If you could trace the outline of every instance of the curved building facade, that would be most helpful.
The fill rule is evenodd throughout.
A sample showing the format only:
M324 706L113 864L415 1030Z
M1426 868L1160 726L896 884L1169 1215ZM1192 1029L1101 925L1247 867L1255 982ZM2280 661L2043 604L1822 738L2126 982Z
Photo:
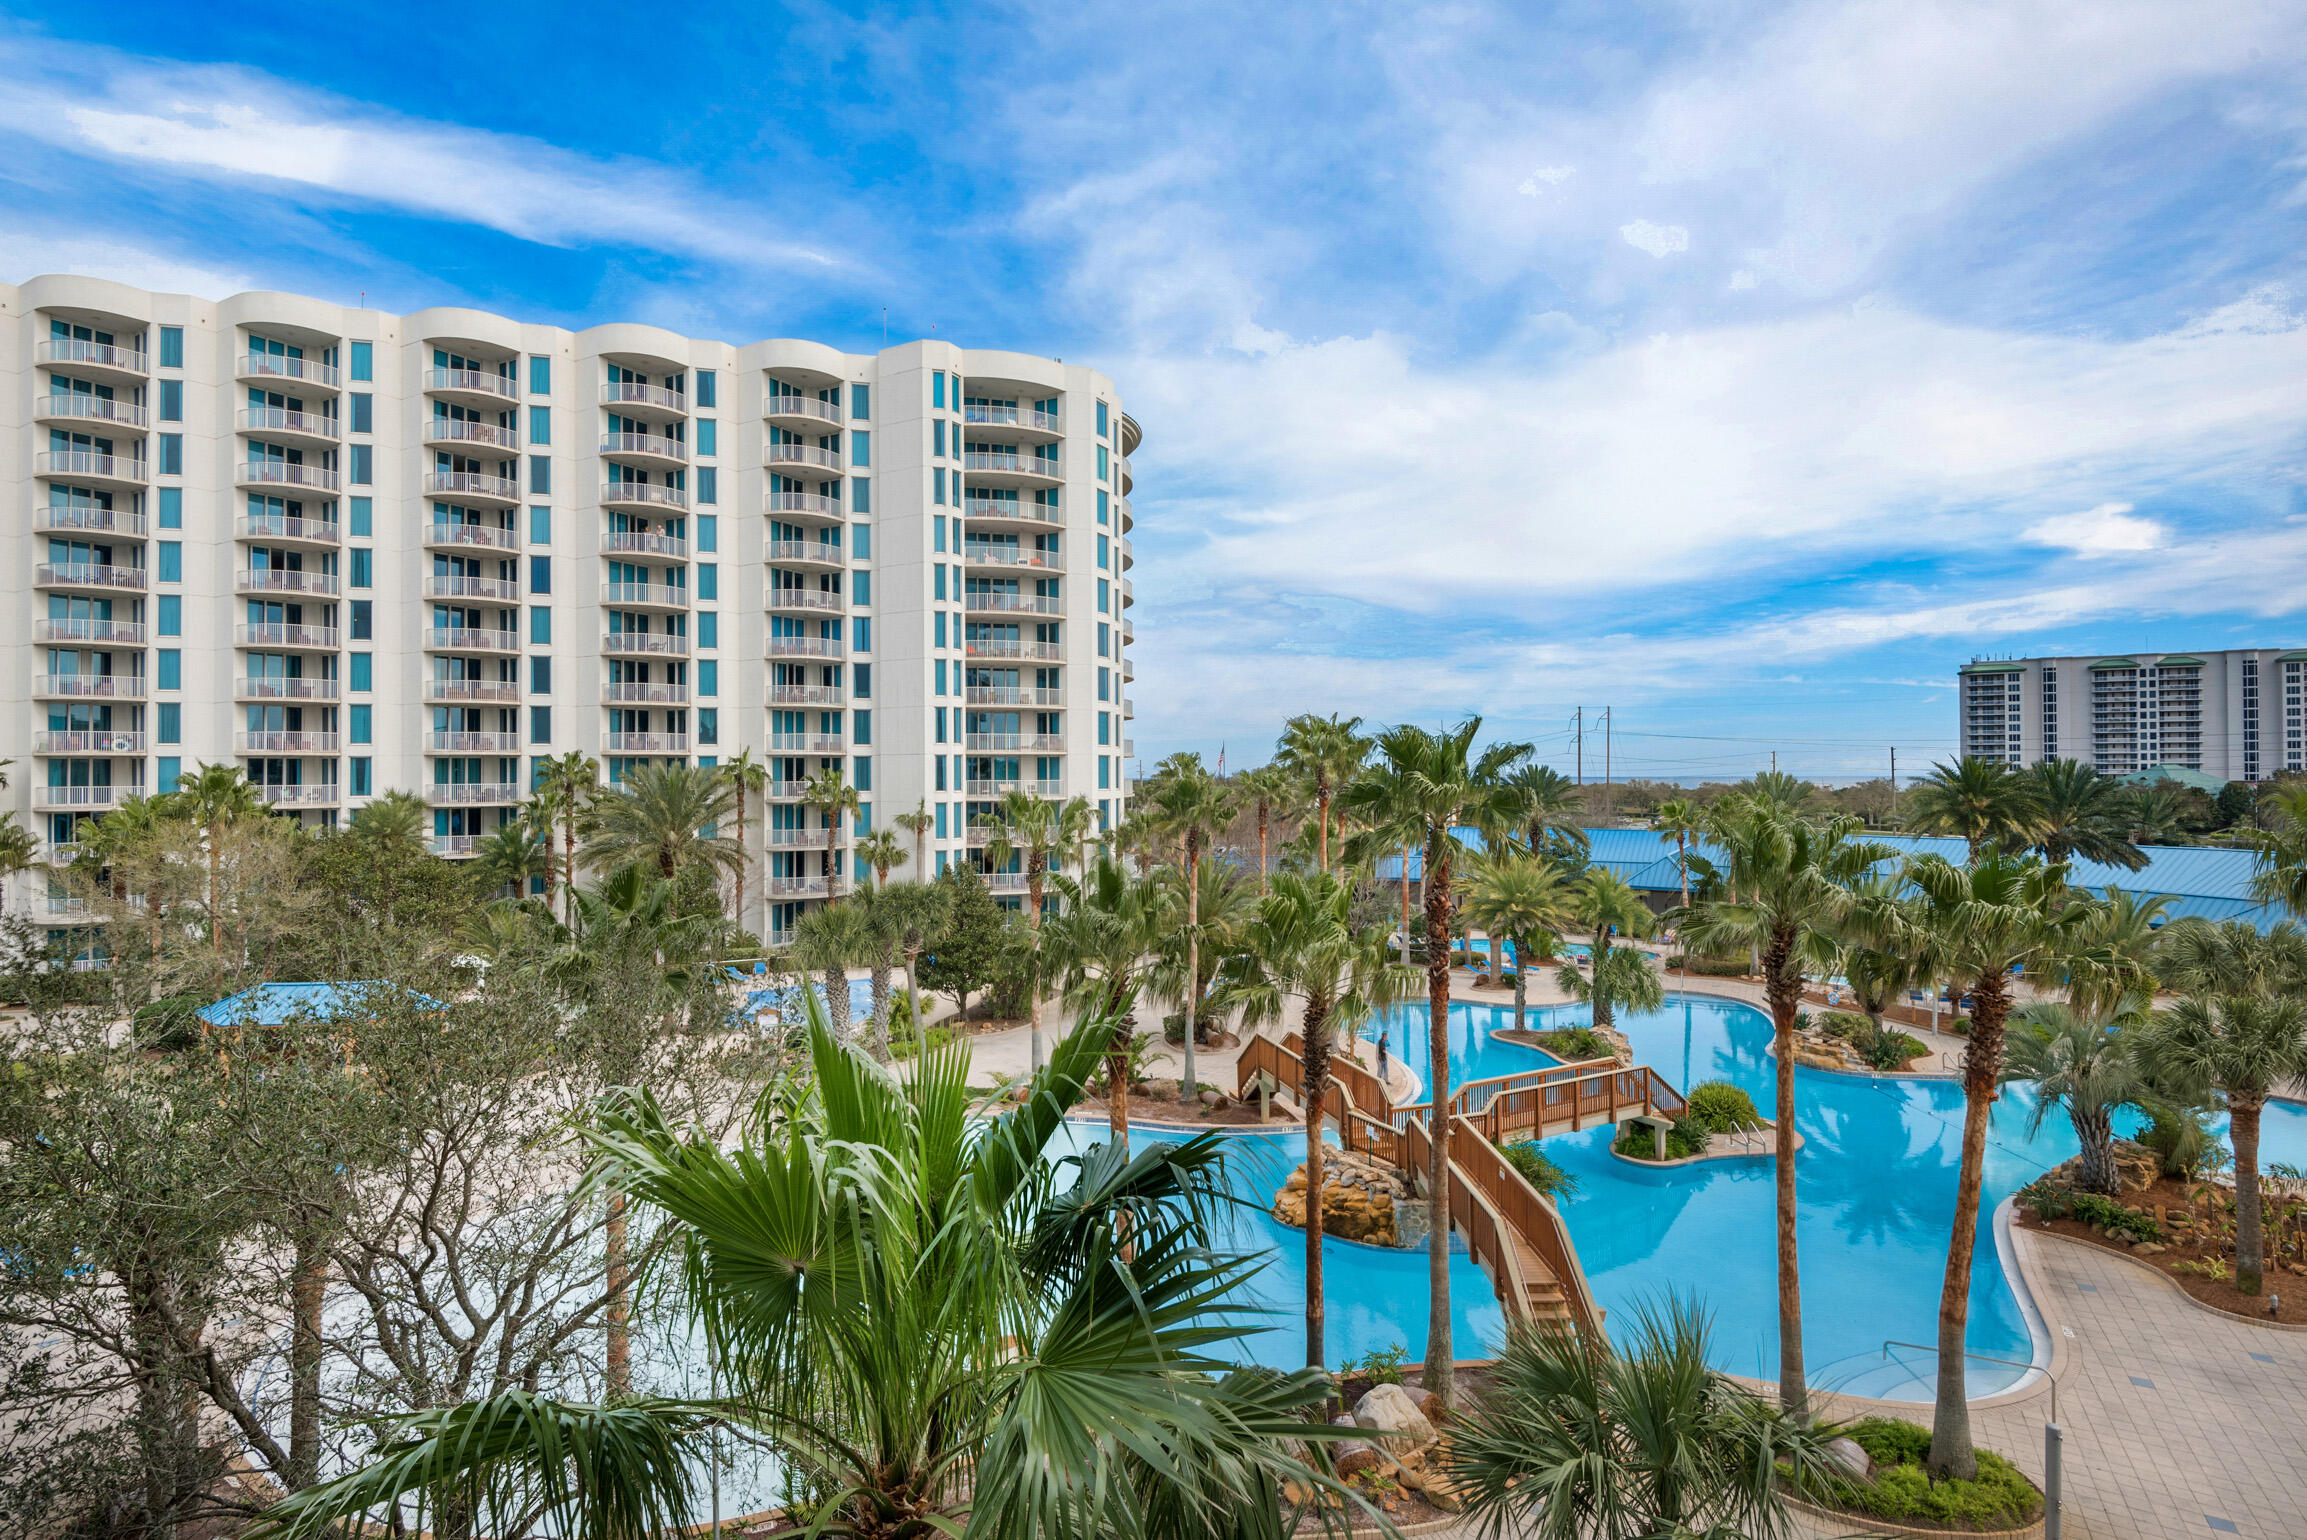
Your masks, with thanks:
M17 488L22 581L0 595L0 707L20 770L6 794L52 859L68 856L81 823L202 763L237 762L277 812L329 824L390 790L424 797L438 853L461 857L520 808L543 761L581 750L612 784L641 762L720 763L746 750L768 767L767 809L748 821L766 879L750 883L748 924L772 937L853 876L850 841L919 805L935 820L922 845L931 873L972 855L971 815L1010 790L1087 800L1109 824L1122 816L1131 640L1130 460L1139 433L1105 375L1050 359L918 340L865 356L788 338L737 346L628 323L571 331L453 307L395 315L270 292L213 301L48 275L0 291L0 354L8 369L0 470ZM800 800L804 783L835 767L858 789L865 812L836 829ZM66 924L68 902L36 872L32 900Z

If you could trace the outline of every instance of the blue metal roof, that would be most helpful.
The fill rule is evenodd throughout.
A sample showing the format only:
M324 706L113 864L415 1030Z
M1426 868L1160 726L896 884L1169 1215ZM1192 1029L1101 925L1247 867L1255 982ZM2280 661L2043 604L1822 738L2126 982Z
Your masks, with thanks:
M365 998L372 992L388 991L396 987L385 980L362 981L271 983L259 984L201 1009L196 1015L210 1025L279 1027L296 1020L321 1020L366 1011ZM444 1009L442 1002L411 991L411 997L421 1005Z
M793 985L748 990L740 1009L740 1016L751 1018L765 1011L783 1012L792 998ZM849 984L850 1013L853 1020L862 1019L870 1015L872 1007L870 979L850 979ZM808 987L821 1003L826 999L823 983L812 978ZM902 974L893 975L893 991L901 992Z

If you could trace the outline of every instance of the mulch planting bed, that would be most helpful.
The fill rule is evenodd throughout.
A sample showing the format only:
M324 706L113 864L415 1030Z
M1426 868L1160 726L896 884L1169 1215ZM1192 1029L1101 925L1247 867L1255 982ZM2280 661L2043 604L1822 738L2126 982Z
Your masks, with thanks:
M2280 1204L2268 1201L2266 1291L2257 1297L2241 1293L2231 1280L2213 1280L2193 1267L2216 1257L2232 1272L2234 1254L2225 1199L2231 1190L2164 1178L2147 1190L2127 1194L2119 1200L2124 1206L2160 1219L2164 1238L2159 1252L2124 1244L2119 1237L2098 1233L2078 1218L2042 1222L2022 1203L2016 1209L2016 1223L2124 1254L2158 1269L2199 1302L2238 1316L2307 1326L2307 1264L2298 1257L2299 1234L2275 1223ZM2277 1300L2279 1309L2270 1316L2269 1298Z

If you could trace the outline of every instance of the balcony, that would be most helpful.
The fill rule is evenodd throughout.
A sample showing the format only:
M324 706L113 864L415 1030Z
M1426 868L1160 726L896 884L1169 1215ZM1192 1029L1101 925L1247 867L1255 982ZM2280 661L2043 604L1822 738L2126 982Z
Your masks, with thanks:
M685 510L688 506L687 490L660 484L625 481L611 481L603 484L599 501L603 507L648 510L660 509Z
M600 441L600 454L613 462L644 467L678 468L686 465L689 459L688 446L683 440L663 436L623 432L605 434Z
M1134 644L1136 637L1134 622L1125 617L1121 623L1121 632L1122 642L1125 647Z
M836 497L817 493L773 491L765 494L765 512L787 520L839 523L844 517L841 501Z
M1063 612L1062 600L1053 596L973 591L964 594L964 607L966 611L978 613L1013 613L1060 616Z
M1134 682L1135 676L1134 663L1129 660L1124 659L1119 666L1119 671L1122 679L1125 683Z
M423 542L426 547L455 550L476 549L518 551L520 544L517 532L491 525L454 521L431 523L424 529Z
M100 378L140 380L150 372L148 355L135 346L102 343L74 338L41 338L35 345L35 363L70 366L77 372Z
M34 734L34 754L50 756L133 755L145 753L148 737L142 732L106 729L44 731Z
M769 877L763 883L764 892L771 898L788 899L830 896L830 879L824 876L804 877Z
M437 857L452 859L469 857L476 854L483 837L470 835L435 835L428 838L428 850Z
M601 535L600 550L605 555L633 555L650 556L686 561L690 552L689 540L650 532L608 531Z
M686 393L665 387L637 382L605 382L600 388L599 404L619 410L620 414L648 420L670 420L687 416L688 409Z
M1029 893L1029 876L1022 871L1008 872L992 872L983 874L986 887L991 893Z
M1065 746L1062 734L1010 733L970 733L965 736L965 750L972 752L1024 752L1046 754L1062 752Z
M234 481L237 486L257 488L278 487L334 494L342 488L340 473L314 465L267 459L244 460L234 466Z
M684 705L690 702L692 695L691 686L685 683L612 681L603 683L602 701L606 705Z
M35 532L75 533L86 532L110 533L140 539L147 535L147 520L144 515L121 509L78 504L45 504L34 507L33 522Z
M768 645L768 657L773 658L838 658L844 656L844 642L837 638L796 636L771 636Z
M37 476L68 480L74 483L115 488L140 488L148 482L149 462L141 458L78 449L38 451L34 457L34 472Z
M829 570L846 568L847 563L844 548L839 541L772 539L766 543L765 559L772 563Z
M679 611L689 609L691 601L689 588L683 586L621 582L611 582L603 586L601 603L608 607L664 611Z
M341 423L336 417L285 408L257 407L241 409L237 414L236 427L238 432L323 444L334 444L341 434Z
M692 642L688 636L653 632L623 632L606 634L602 639L602 653L611 656L654 656L689 657Z
M469 471L433 471L424 475L422 489L425 496L451 498L470 504L505 507L517 505L521 498L520 486L516 478Z
M964 691L965 705L997 705L1035 707L1058 707L1064 704L1064 690L1056 688L1012 687L1006 686L969 686Z
M291 569L268 569L236 569L234 576L234 592L239 593L288 593L319 596L336 596L339 591L339 578L332 574Z
M426 598L440 600L475 600L505 603L517 603L521 596L520 584L514 580L450 574L432 574L424 578L423 591Z
M33 691L35 698L58 699L113 699L142 700L147 694L147 680L142 674L46 674L35 677Z
M1117 500L1119 512L1119 527L1122 533L1127 534L1134 528L1134 521L1131 504L1126 498Z
M447 703L517 703L521 697L520 684L515 680L460 679L432 677L425 681L423 697L426 702Z
M840 427L843 419L839 404L792 392L777 391L765 397L764 417L774 424L798 431L823 432Z
M236 535L239 539L300 546L337 546L341 539L341 526L333 521L289 515L259 514L240 516L236 521Z
M1021 438L1031 435L1062 436L1063 430L1058 414L1044 412L1034 408L1008 404L964 404L962 420L969 425L1000 429L1018 429Z
M810 445L791 443L777 443L766 446L765 463L770 471L821 479L841 476L845 468L838 452Z
M522 799L522 786L513 782L481 783L462 783L434 782L425 787L425 799L428 804L503 806L517 805Z
M236 359L235 376L240 382L269 387L284 383L332 393L340 389L341 375L338 369L314 359L271 354L267 352L250 352Z
M334 807L340 802L340 787L332 782L303 785L261 784L254 788L260 800L267 805L281 807Z
M995 796L1017 791L1029 792L1037 796L1052 797L1063 796L1063 784L1061 780L1003 779L980 780L972 779L964 783L964 794L970 796Z
M1120 703L1122 714L1125 719L1133 719L1135 714L1134 705L1134 699L1125 697Z
M235 626L235 646L247 648L282 648L306 650L334 650L339 647L341 634L339 628L279 622L241 623Z
M465 755L483 754L494 755L517 754L520 749L520 736L515 732L456 731L452 732L427 732L423 737L423 751L428 754Z
M1063 481L1062 464L1057 458L971 450L963 455L963 464L972 487L987 485L1007 486L1054 487Z
M147 426L148 414L145 408L128 401L76 392L50 391L35 397L34 418L37 423L108 426L131 430L142 430Z
M258 755L298 755L331 754L338 752L341 736L334 732L272 731L235 733L235 753Z
M612 732L605 734L605 753L622 756L655 755L674 755L687 753L690 742L689 734Z
M1028 569L1059 572L1064 570L1063 554L1015 545L968 543L964 549L964 561L966 565L1013 569Z
M840 755L845 752L846 742L839 733L771 733L769 743L770 752L778 754Z
M456 368L434 368L426 371L423 378L423 393L457 404L477 406L483 409L500 409L504 403L519 400L517 381L509 376L493 372Z
M36 810L63 810L113 807L133 796L143 795L143 787L134 784L118 786L104 785L76 786L37 785L33 787L33 805Z
M1119 585L1122 597L1122 602L1125 607L1134 605L1134 582L1125 577L1119 580Z
M845 607L845 598L841 593L789 587L772 587L768 593L766 609L774 613L841 613Z
M840 706L846 702L845 687L833 685L816 685L772 684L768 690L768 703L773 706Z
M41 588L145 591L148 573L143 568L84 562L38 563L34 569L34 587Z
M1135 758L1134 740L1125 738L1120 743L1121 754L1122 758Z
M828 849L834 845L839 831L823 828L772 828L764 831L766 847L772 849Z
M980 639L965 639L964 652L966 657L1058 661L1063 657L1060 644L1050 643Z
M1118 486L1121 493L1126 495L1134 489L1134 480L1132 462L1124 455L1118 462Z
M94 643L127 646L143 646L146 639L146 628L143 622L87 618L41 618L34 621L33 640L43 642Z
M422 440L426 445L478 447L507 454L517 452L521 445L517 429L474 420L434 417L423 423Z
M511 631L465 627L429 627L424 632L423 646L426 651L449 653L505 654L518 652L520 645L517 633Z
M235 680L234 697L236 701L294 700L299 701L334 701L340 698L340 681L333 678L311 677L261 677L243 676Z
M997 526L1021 525L1031 527L1061 526L1064 521L1062 509L1022 500L982 498L968 498L964 506L965 519L973 523L987 523Z

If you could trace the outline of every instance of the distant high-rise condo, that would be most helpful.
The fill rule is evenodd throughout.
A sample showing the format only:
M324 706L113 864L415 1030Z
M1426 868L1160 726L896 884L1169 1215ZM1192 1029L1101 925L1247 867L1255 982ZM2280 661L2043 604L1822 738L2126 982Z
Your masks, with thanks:
M862 355L786 338L735 346L628 323L571 331L458 308L394 315L268 292L215 301L47 275L0 291L0 355L13 360L3 469L18 485L21 584L0 632L0 751L28 758L8 794L54 860L67 857L83 822L204 762L236 762L281 813L330 824L387 790L415 791L431 805L434 849L458 857L516 813L546 759L576 749L597 757L612 785L642 762L716 763L748 748L767 763L766 866L745 923L775 938L807 904L848 883L851 838L925 803L930 875L982 848L972 817L1011 790L1087 799L1108 825L1122 817L1131 701L1131 460L1141 434L1102 373L1049 359L920 340ZM865 805L850 826L829 828L800 792L828 768L842 769ZM32 898L65 924L72 906L36 871ZM1022 878L997 873L996 893L1022 893Z
M1978 659L1958 669L1958 737L1964 754L2021 766L2055 758L2079 760L2113 776L2165 765L2189 768L2220 779L2253 782L2307 769L2307 717L2303 717L2303 684L2307 684L2307 650L2241 649L2197 653L1992 660Z

